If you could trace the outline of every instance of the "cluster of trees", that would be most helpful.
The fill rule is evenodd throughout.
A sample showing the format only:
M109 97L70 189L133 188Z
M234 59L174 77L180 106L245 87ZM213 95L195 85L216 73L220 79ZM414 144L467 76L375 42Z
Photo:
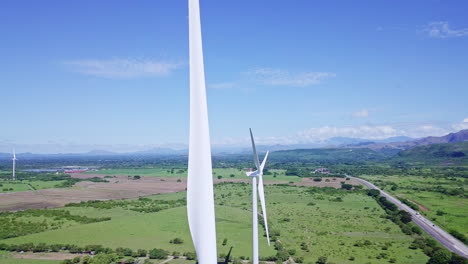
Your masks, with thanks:
M155 248L148 251L144 249L133 250L129 248L125 248L119 247L114 250L110 248L99 245L88 245L83 247L72 244L50 244L40 243L36 244L32 243L26 243L17 245L11 244L11 245L0 243L0 250L20 252L58 252L63 251L73 253L81 253L93 255L93 257L86 256L84 257L77 257L73 259L63 261L64 264L72 263L91 264L113 263L126 257L126 260L133 259L133 262L129 261L122 263L133 263L135 262L134 258L143 257L148 257L151 259L166 259L169 255L168 251L161 249ZM183 254L189 259L195 259L195 254L191 252L188 252ZM174 253L178 254L180 253L174 252Z
M109 182L108 180L101 178L97 177L87 178L86 179L72 178L70 176L63 180L66 180L54 186L57 188L66 188L71 187L77 183L82 181L101 182Z
M87 216L73 215L67 210L45 210L32 209L28 210L15 212L4 212L0 213L0 239L3 239L21 236L45 231L51 228L56 228L62 225L64 220L74 221L78 223L85 224L111 220L110 219L112 218L108 217L92 218ZM22 221L21 217L40 217L51 218L50 222L45 219L41 221Z
M186 204L185 198L174 200L155 200L147 198L141 197L137 200L120 200L98 201L100 200L85 201L78 203L70 203L65 206L68 207L91 207L93 208L104 209L121 208L138 212L147 213L157 212L166 209L182 206Z

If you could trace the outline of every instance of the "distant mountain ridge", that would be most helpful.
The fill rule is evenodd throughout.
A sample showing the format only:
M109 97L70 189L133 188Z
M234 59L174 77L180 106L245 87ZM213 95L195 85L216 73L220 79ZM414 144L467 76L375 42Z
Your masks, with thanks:
M317 142L297 144L258 145L257 148L260 152L271 151L302 149L339 148L349 149L366 148L386 154L396 155L400 150L407 150L419 146L434 144L463 142L468 141L468 129L438 137L430 136L425 138L415 139L404 136L391 137L386 139L375 140L355 138L339 137L334 137ZM176 147L154 147L148 150L129 152L114 152L103 149L97 149L81 153L34 154L29 152L16 154L20 157L27 158L44 157L49 156L53 157L66 156L126 156L134 156L161 155L165 156L176 155L188 155L188 150L186 146L181 145ZM216 145L212 147L212 154L217 155L243 154L252 152L250 146L228 145ZM0 153L0 159L11 159L12 153Z
M398 142L386 143L362 144L351 144L342 147L351 148L367 148L375 150L394 149L405 150L420 146L435 144L450 143L455 143L468 141L468 129L465 129L458 132L450 133L444 136L437 137L431 136L413 140Z

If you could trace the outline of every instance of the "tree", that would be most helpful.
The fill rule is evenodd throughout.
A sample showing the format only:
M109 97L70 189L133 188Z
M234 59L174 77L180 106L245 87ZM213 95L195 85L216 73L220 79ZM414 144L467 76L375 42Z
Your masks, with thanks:
M123 251L123 255L126 256L132 256L133 252L130 248L125 248Z
M316 262L316 264L326 264L327 262L327 257L321 256L321 258L320 256Z
M399 212L400 216L400 220L404 223L407 224L407 223L411 222L412 219L411 214L408 213L408 212L401 210Z
M372 197L376 197L380 196L380 191L375 189L372 189L368 191L368 195Z
M166 251L162 249L159 249L155 248L149 251L149 258L152 259L166 259L168 257L169 253Z
M342 189L351 190L353 187L353 185L349 184L342 184L341 187Z
M147 253L147 251L143 249L138 249L136 253L137 257L146 257Z
M438 249L434 254L429 260L427 263L428 264L448 264L452 257L452 255L448 250L444 249Z
M176 238L172 240L171 239L171 243L177 244L181 244L185 241L184 240L180 238Z
M448 264L468 264L468 260L462 257L455 254L452 254L452 257Z
M193 252L186 252L185 254L184 252L184 256L185 256L187 260L195 260L196 258L196 254Z

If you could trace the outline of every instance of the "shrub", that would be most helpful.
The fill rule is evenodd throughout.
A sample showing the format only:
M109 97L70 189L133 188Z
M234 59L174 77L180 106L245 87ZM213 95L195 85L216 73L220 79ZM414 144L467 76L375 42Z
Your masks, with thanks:
M434 254L429 260L427 263L428 264L445 264L450 262L452 255L448 250L442 249L438 249Z
M146 257L147 253L147 251L143 249L138 249L136 252L136 256L139 257Z
M316 262L316 264L327 264L327 257L323 256L321 256L321 258L320 256Z
M288 252L287 252L283 250L279 250L276 255L276 257L278 260L285 261L289 258L289 256Z
M168 252L162 249L159 249L155 248L149 251L149 258L152 259L166 259L168 256L169 255Z
M463 234L455 230L450 230L449 233L453 236L461 241L466 244L468 243L468 238Z
M303 257L295 257L294 260L296 263L303 263L304 259Z
M184 240L180 238L176 238L172 240L171 239L170 243L177 244L181 244L185 241Z
M196 254L193 252L186 252L185 254L184 252L184 256L185 256L187 260L195 260L196 258Z

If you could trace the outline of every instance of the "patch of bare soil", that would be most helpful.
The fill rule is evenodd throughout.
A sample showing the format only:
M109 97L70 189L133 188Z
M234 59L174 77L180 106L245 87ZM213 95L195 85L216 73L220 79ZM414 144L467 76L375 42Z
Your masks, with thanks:
M296 186L305 186L326 187L330 187L337 188L335 189L341 188L341 182L344 182L348 184L356 185L360 185L362 184L358 181L354 179L346 180L344 178L322 178L322 181L318 182L314 181L313 178L302 178L302 181L298 183L295 183ZM330 182L325 181L328 179L329 181Z
M14 253L13 252L12 257L18 259L27 259L48 260L59 260L72 259L77 256L82 257L87 255L85 254L75 254L58 252L54 253L39 253L25 252L23 253Z
M64 189L60 188L31 191L0 194L0 211L13 211L31 209L48 208L61 207L69 203L76 203L82 201L97 200L127 199L156 194L176 192L185 190L186 186L185 178L179 183L176 178L143 177L138 180L129 179L126 175L117 175L116 178L108 178L109 182L92 182L86 181L80 182L72 188Z

